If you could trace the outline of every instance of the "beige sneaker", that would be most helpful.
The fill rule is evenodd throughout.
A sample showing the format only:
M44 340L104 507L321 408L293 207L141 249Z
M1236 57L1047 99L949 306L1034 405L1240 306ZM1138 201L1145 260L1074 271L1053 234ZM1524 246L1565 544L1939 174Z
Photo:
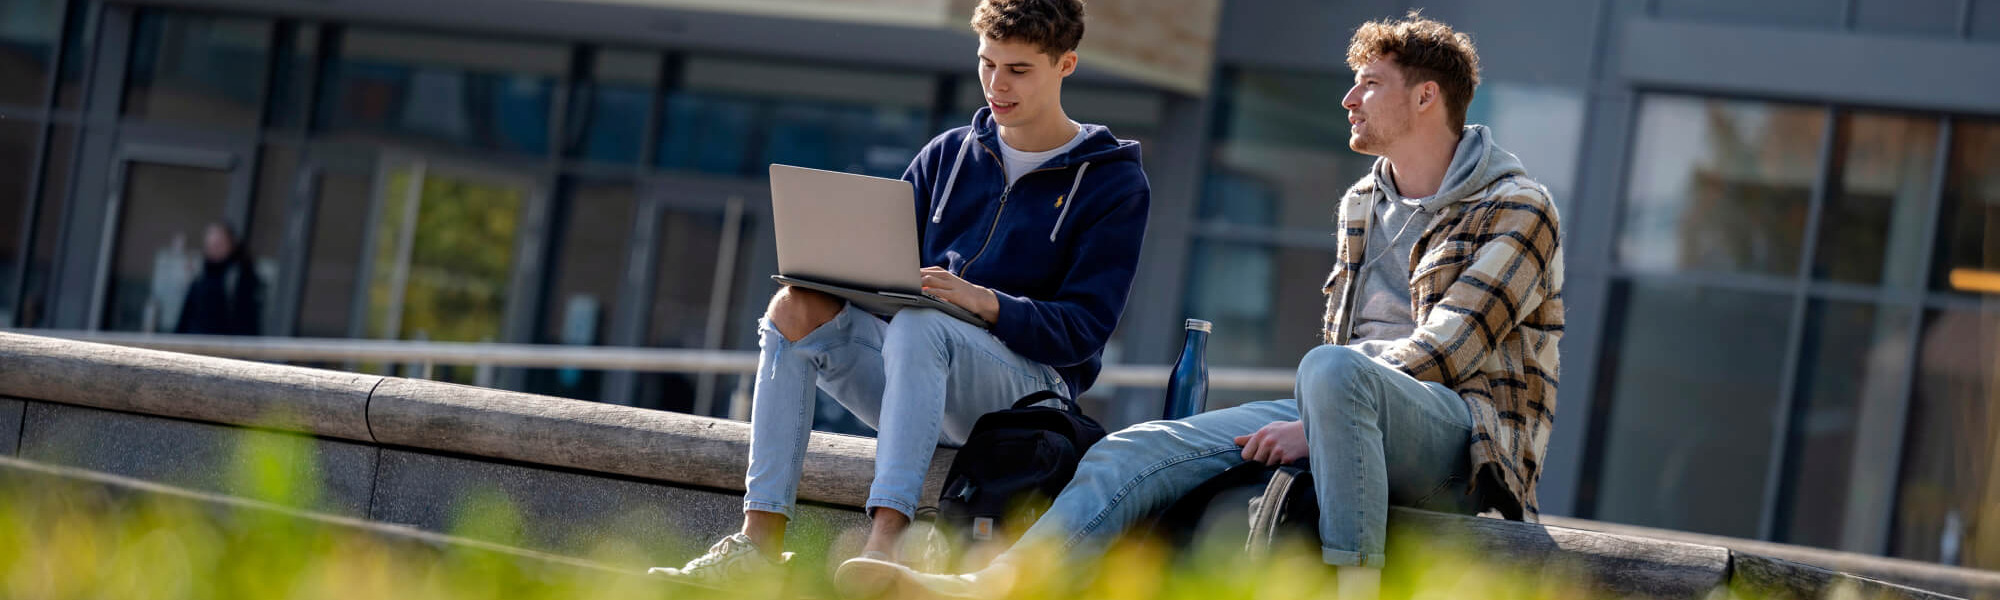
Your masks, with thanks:
M781 574L782 568L792 558L792 553L782 553L780 561L773 561L765 557L747 536L739 532L724 538L709 548L706 553L691 560L680 568L657 567L648 570L648 574L684 583L719 588L733 587L741 583L755 581L768 582L771 575Z
M962 600L992 600L1005 597L1011 592L1015 581L1012 568L1000 562L981 571L965 574L934 574L922 573L898 563L865 557L844 561L835 572L835 585L848 598L866 598L889 593L898 599L927 598Z

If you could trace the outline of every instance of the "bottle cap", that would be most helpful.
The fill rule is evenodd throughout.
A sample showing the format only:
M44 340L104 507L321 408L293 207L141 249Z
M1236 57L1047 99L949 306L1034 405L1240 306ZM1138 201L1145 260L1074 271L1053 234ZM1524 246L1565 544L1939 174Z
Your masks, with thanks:
M1204 332L1211 332L1212 326L1211 322L1200 319L1187 319L1185 322L1185 328L1189 330L1194 330Z

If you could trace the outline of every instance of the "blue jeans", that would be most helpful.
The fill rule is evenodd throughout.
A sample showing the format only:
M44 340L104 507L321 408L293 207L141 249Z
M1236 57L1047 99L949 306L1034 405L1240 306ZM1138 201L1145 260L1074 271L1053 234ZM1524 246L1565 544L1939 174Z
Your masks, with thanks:
M795 342L787 340L767 319L760 321L760 360L753 394L751 451L746 479L745 509L777 513L791 518L810 434L816 385L878 432L875 476L865 508L889 508L913 517L936 446L962 444L979 416L1009 407L1017 399L1040 390L1066 390L1062 379L1053 368L1017 355L989 332L932 309L904 309L888 322L849 304L832 320Z
M1256 402L1173 421L1156 421L1133 426L1106 437L1086 454L1074 479L1014 547L1055 547L1071 552L1095 552L1133 522L1169 504L1204 481L1245 461L1234 440L1275 421L1305 421L1311 470L1321 509L1319 528L1324 562L1334 566L1383 566L1388 507L1392 504L1468 514L1480 508L1469 492L1472 425L1469 410L1458 394L1439 384L1421 381L1374 361L1349 347L1326 345L1307 353L1298 368L1295 399Z

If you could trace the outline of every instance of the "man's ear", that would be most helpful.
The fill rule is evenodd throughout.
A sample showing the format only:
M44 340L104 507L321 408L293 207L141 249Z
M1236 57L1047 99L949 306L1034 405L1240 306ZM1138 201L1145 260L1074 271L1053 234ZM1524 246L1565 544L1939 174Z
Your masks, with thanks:
M1426 81L1421 83L1416 91L1419 111L1427 110L1442 103L1441 87L1434 81Z
M1076 51L1072 50L1066 52L1057 59L1057 66L1060 76L1066 77L1072 74L1075 70L1080 59L1079 55Z

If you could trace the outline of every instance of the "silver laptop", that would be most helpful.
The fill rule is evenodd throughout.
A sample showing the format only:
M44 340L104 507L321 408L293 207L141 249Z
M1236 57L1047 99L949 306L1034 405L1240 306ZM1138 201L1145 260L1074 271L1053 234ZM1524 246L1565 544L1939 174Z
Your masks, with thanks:
M780 283L826 292L840 297L871 313L886 316L906 307L933 308L984 328L989 325L966 309L921 293L920 254L912 183L900 180L774 164L770 166L771 194L779 273L772 278Z

